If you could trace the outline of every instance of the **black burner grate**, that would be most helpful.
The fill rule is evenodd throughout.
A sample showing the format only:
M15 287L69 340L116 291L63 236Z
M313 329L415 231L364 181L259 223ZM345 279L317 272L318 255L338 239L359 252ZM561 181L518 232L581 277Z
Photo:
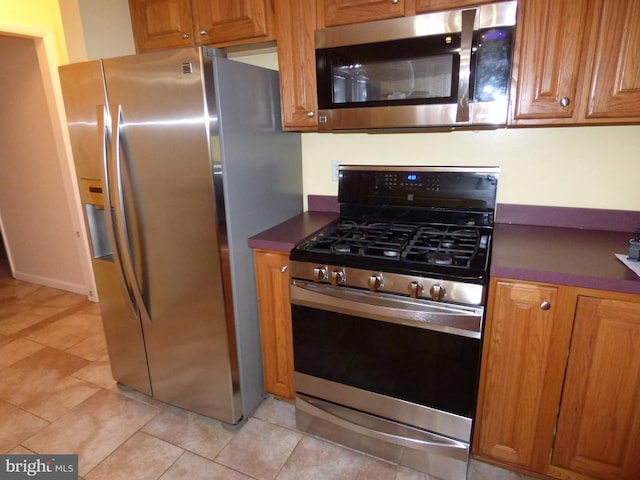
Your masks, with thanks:
M347 220L335 224L298 247L300 250L329 254L388 259L422 264L445 265L463 268L469 268L473 258L478 250L481 236L476 228L455 226L423 226L403 223L381 222L358 222Z
M430 227L421 227L409 243L404 252L404 258L409 261L421 263L444 265L450 265L469 268L472 260L478 249L480 237L477 230L473 228L447 227L442 228Z

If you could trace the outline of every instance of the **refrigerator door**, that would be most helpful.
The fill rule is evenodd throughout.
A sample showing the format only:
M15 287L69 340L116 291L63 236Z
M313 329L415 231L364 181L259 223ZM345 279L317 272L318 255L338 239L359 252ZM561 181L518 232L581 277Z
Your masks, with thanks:
M209 117L204 99L204 87L202 77L203 59L199 49L183 49L103 60L111 117L111 154L109 164L109 186L117 222L116 236L122 253L123 268L132 292L132 300L140 312L154 397L162 401L230 423L236 423L242 416L236 378L237 366L232 326L227 325L220 247L209 140Z
M141 323L129 300L123 277L118 266L118 258L113 247L114 236L109 216L110 210L105 207L105 193L104 163L109 135L103 118L108 118L106 94L101 61L95 61L63 66L59 70L75 167L83 205L84 218L90 237L89 242L100 307L113 377L119 382L146 394L152 395Z

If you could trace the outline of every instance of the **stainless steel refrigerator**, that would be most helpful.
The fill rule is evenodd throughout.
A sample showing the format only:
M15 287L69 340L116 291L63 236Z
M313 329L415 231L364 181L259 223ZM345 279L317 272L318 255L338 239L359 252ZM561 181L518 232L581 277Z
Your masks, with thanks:
M300 134L281 132L278 72L226 59L220 50L188 48L62 66L59 70L77 178L84 210L98 294L113 376L119 383L171 404L233 424L250 415L264 397L259 329L252 253L247 243L249 237L303 211Z

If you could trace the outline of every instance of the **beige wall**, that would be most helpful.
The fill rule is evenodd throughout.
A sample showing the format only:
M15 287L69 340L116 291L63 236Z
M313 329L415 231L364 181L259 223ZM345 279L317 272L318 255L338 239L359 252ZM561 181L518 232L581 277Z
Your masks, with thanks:
M331 160L337 160L343 163L366 164L449 165L496 165L501 167L498 191L498 203L632 210L640 211L640 126L591 127L575 127L504 129L493 131L410 134L305 134L303 138L305 194L337 194L337 183L331 181Z
M93 59L116 57L135 54L135 49L129 14L128 0L58 0L61 12L70 64Z
M0 104L2 108L0 115L0 217L4 237L15 278L85 294L88 290L78 247L77 228L70 207L58 153L58 134L51 120L46 89L40 68L36 41L30 38L0 36L0 76L2 87L0 91Z
M79 6L77 0L58 0L61 15L61 19L65 36L68 59L69 64L87 60L87 53Z
M1 188L0 220L14 275L25 280L86 294L95 300L95 289L88 248L84 240L84 227L71 156L57 70L59 64L67 63L68 59L60 11L56 0L32 0L28 1L0 0L0 62L1 90L0 113L3 123L0 133L0 179L4 182Z
M88 59L94 59L135 54L135 49L128 8L128 0L77 0L79 7L83 28Z
M50 56L55 64L67 64L68 58L58 1L52 0L0 0L0 32L19 32L19 35L24 35L32 37L38 37L49 36L53 46Z

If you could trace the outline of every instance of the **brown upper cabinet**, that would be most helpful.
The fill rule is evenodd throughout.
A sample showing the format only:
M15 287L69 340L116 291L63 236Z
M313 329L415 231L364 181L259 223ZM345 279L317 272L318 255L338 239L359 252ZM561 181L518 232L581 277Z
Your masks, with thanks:
M129 0L130 11L136 49L138 53L153 50L202 45L224 46L273 40L273 0L226 0L222 1L204 0Z
M314 33L316 24L316 5L314 0L275 0L275 24L278 47L278 64L280 79L281 103L283 129L295 131L317 131L317 104Z
M511 104L512 112L511 125L533 125L611 123L638 123L640 117L640 2L629 0L520 0L518 6L518 23L514 64L514 79Z
M414 9L416 14L434 11L456 9L470 7L489 3L493 3L497 0L413 0L415 5Z
M404 16L406 0L318 0L317 4L318 10L318 28L357 23Z
M497 0L317 0L317 28L357 23L414 15L431 11L456 9L491 3Z

